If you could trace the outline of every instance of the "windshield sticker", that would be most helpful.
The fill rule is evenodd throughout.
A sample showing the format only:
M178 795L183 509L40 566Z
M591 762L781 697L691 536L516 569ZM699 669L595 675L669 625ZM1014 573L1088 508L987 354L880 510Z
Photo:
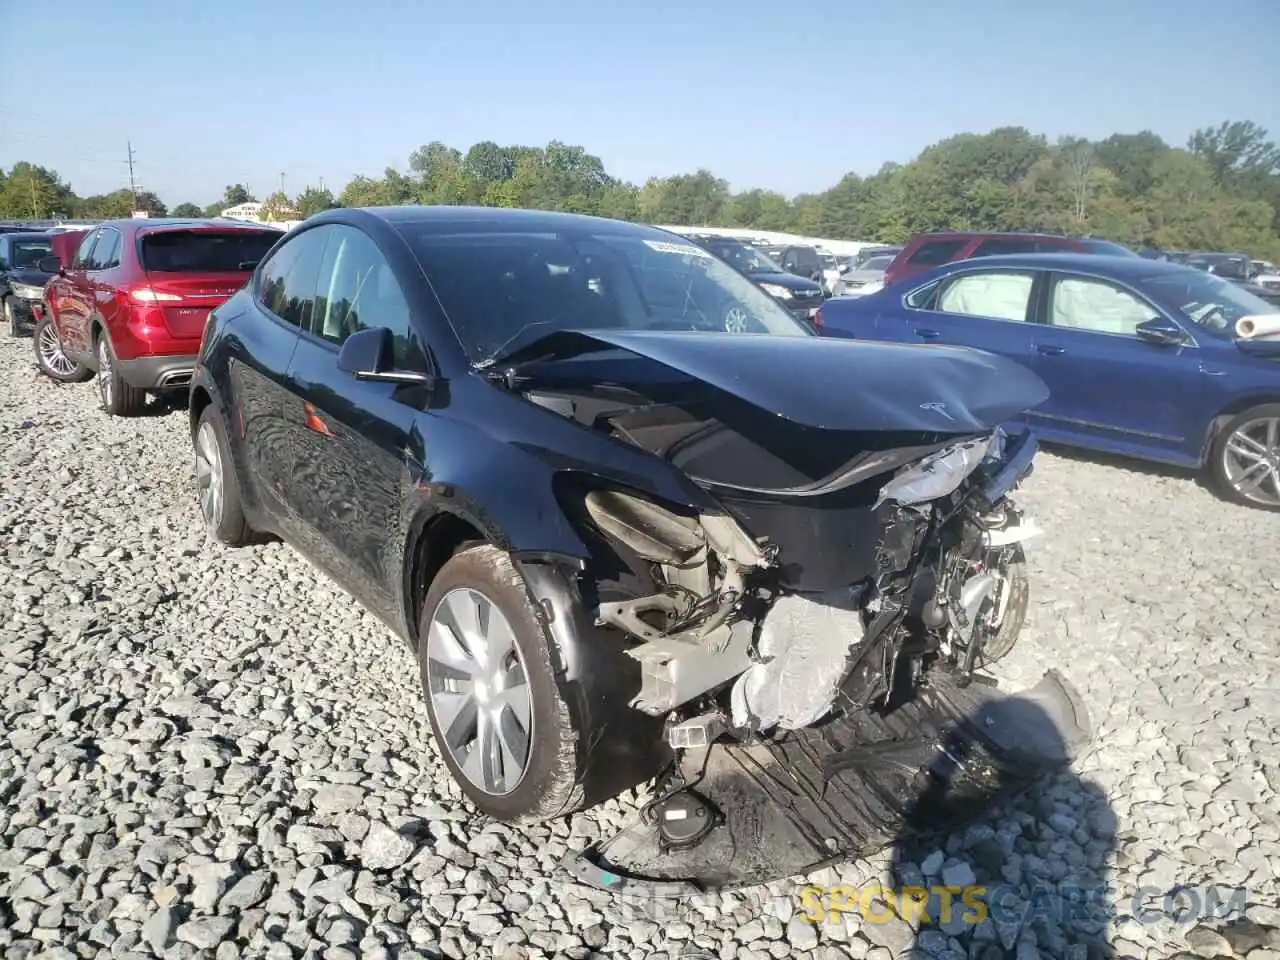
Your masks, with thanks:
M658 252L677 254L712 259L711 254L697 246L662 241L644 240L646 246Z

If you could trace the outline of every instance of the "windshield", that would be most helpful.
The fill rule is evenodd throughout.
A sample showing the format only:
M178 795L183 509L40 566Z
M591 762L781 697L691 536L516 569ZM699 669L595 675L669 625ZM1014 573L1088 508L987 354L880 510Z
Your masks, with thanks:
M144 269L148 272L187 272L208 273L241 272L251 270L283 235L275 231L260 232L245 230L224 231L200 230L167 230L144 235L141 242L141 257Z
M741 243L729 241L730 242L713 242L707 246L717 255L739 270L748 273L786 273L783 269L760 249Z
M495 358L512 341L558 330L701 330L726 334L757 333L806 337L812 333L754 284L698 246L656 230L591 226L550 232L512 229L438 233L428 224L410 223L401 228L471 361L478 363Z
M893 255L882 255L873 257L864 262L859 269L870 271L886 271L895 258Z
M1233 337L1237 320L1247 316L1278 314L1275 307L1240 286L1207 273L1180 272L1177 276L1168 275L1148 279L1142 286L1157 301L1178 312L1201 328L1220 337Z
M32 268L36 266L39 260L52 254L52 246L50 241L44 240L16 240L11 242L10 256L12 269Z

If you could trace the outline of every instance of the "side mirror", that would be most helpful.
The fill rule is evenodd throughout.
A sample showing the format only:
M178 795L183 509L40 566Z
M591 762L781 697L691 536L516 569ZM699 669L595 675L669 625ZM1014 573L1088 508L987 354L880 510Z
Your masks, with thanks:
M358 380L422 385L429 387L434 384L434 376L423 372L394 369L393 356L394 337L390 329L378 327L363 329L352 334L342 343L337 359L338 369Z
M1161 345L1179 345L1185 342L1186 338L1182 330L1170 321L1160 317L1156 317L1138 324L1135 331L1139 337L1149 342Z
M63 269L60 258L56 256L51 255L39 259L36 264L37 269L41 272L51 274L61 274Z

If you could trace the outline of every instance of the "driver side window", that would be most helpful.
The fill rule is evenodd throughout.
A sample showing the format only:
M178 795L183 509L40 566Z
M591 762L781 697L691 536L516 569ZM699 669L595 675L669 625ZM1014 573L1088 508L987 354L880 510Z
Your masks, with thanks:
M82 270L93 269L93 250L99 238L104 234L100 228L89 234L80 245L71 264L71 270Z
M327 237L316 279L315 297L309 325L310 332L338 346L352 334L364 329L382 327L391 330L394 338L394 363L398 368L409 369L418 366L414 362L409 305L391 267L373 240L358 229L343 224L322 228Z
M1115 335L1136 336L1138 325L1157 316L1158 311L1123 289L1100 279L1067 276L1056 279L1051 296L1050 321L1052 325Z

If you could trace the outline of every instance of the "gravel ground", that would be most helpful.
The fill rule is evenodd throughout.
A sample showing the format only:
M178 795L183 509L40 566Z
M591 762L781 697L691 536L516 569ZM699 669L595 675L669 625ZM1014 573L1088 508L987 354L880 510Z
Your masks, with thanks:
M1036 906L976 924L875 922L851 912L814 926L795 890L782 885L691 905L677 918L566 884L554 870L560 855L620 823L637 801L625 798L558 825L519 831L479 819L437 763L412 657L385 629L281 543L228 553L205 543L195 505L185 415L169 410L135 420L108 420L96 408L93 384L62 387L35 375L29 340L0 341L0 757L0 946L5 956L326 957L720 957L753 960L791 956L971 958L1237 956L1280 959L1280 656L1280 518L1220 503L1188 478L1046 454L1022 496L1048 533L1030 546L1034 605L1023 642L1000 670L1012 690L1029 685L1056 665L1087 697L1099 740L1090 753L1040 791L937 846L819 872L809 882L863 887L872 882L1008 885L1010 903ZM1203 903L1207 883L1235 910L1229 921L1135 919L1135 890L1159 905L1166 891L1185 886L1179 905ZM1074 885L1105 882L1112 889L1110 917L1055 913Z

